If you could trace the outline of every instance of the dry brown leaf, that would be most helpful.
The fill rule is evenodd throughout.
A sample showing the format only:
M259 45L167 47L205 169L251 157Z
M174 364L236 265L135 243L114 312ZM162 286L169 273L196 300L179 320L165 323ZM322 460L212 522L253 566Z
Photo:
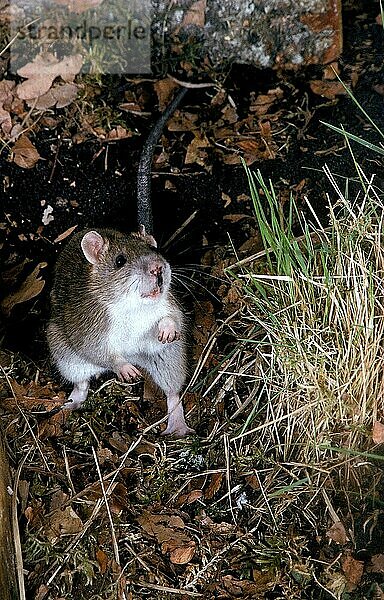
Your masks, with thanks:
M13 160L16 164L22 168L32 168L40 158L39 154L35 147L26 135L22 135L15 143L12 149L12 154Z
M137 113L142 113L142 109L140 105L138 103L134 102L125 102L120 104L119 105L119 109L124 110L122 111Z
M108 564L108 556L103 550L99 549L96 552L96 559L99 566L100 572L101 574L105 574L107 570Z
M196 114L186 112L176 111L173 116L168 122L167 127L169 131L181 132L186 131L193 131L197 129L197 125L198 115Z
M58 539L63 535L67 535L79 533L83 528L83 524L80 518L71 506L68 506L63 509L61 508L51 513L49 519L46 517L45 533L48 539L52 542Z
M345 528L342 522L338 521L332 525L328 531L327 529L326 535L331 539L337 543L342 545L346 543L348 539Z
M237 122L238 120L238 115L235 109L235 108L228 104L223 108L222 113L222 117L225 122L229 124L233 124Z
M367 566L367 571L377 573L384 573L384 554L376 554L371 557L371 564L368 568Z
M35 600L45 600L50 590L50 586L49 588L46 584L41 584L39 587L35 596Z
M185 159L185 165L195 163L201 166L205 167L207 164L207 160L208 156L206 151L203 149L210 146L210 144L206 137L195 136L191 143L188 146Z
M105 139L108 141L117 141L123 139L129 138L133 136L133 132L124 128L123 126L117 125L117 127L111 130L106 134Z
M272 94L259 94L251 103L249 109L251 113L255 113L258 117L266 114L276 99L276 95Z
M227 97L227 94L225 90L224 89L220 89L212 99L211 104L211 106L221 106L225 101Z
M62 108L68 105L76 99L78 92L78 86L73 83L63 83L65 84L60 84L53 87L45 94L33 99L27 100L27 105L35 108L39 110L44 110L56 105L57 108Z
M337 81L330 81L314 80L310 82L310 87L313 93L332 100L339 95L344 95L347 93L341 82Z
M191 504L203 496L201 489L196 489L191 491L186 494L181 495L178 499L177 504L178 507L185 505Z
M203 28L205 24L206 0L197 0L193 2L186 12L180 27L185 27L190 25L194 25Z
M181 547L177 547L173 550L170 550L170 561L174 564L186 564L191 561L195 553L196 549L196 543L192 540L187 544Z
M43 55L39 55L31 62L26 64L18 70L18 75L28 79L17 86L16 91L19 98L26 100L37 98L47 93L56 77L60 77L66 82L73 82L74 78L79 72L82 66L83 59L79 54L65 57L60 60L52 54L47 53Z
M191 560L194 555L196 548L196 544L184 531L184 522L178 515L154 514L148 511L144 511L138 519L139 524L148 534L156 538L161 547L163 553L169 553L170 561L175 564L185 564Z
M259 121L260 133L263 138L271 138L272 136L272 128L271 123L268 119L263 121Z
M40 423L38 427L38 438L42 440L59 437L63 435L63 428L68 415L67 414L68 411L61 410L47 419ZM51 401L48 410L55 408ZM64 396L61 401L64 402Z
M372 437L373 440L375 444L383 444L384 442L384 424L378 421L375 421L373 426Z
M244 219L245 218L250 218L250 215L244 214L231 214L223 216L223 219L229 221L233 223L236 223Z
M0 80L0 105L7 106L5 107L10 107L13 101L14 96L13 93L15 86L15 82L10 80Z
M259 596L260 589L259 584L245 579L239 580L235 579L232 575L225 575L221 578L221 582L226 592L227 592L233 597L245 597L250 598Z
M37 296L42 290L46 282L40 277L40 271L47 266L47 262L42 262L37 265L33 271L20 286L19 289L12 293L2 300L1 304L1 308L5 315L9 315L15 305L29 300Z
M224 201L225 202L224 207L225 208L227 208L232 201L232 199L229 195L222 192L221 197Z
M352 556L348 555L342 561L342 569L346 577L348 583L347 586L347 591L353 591L357 586L360 582L363 574L364 568L364 562L356 560Z
M4 134L9 138L12 130L12 121L10 113L0 106L0 122L1 128Z
M223 477L223 473L215 473L210 476L210 481L206 487L204 489L204 497L207 499L211 499L219 490L222 484Z
M243 158L247 165L249 165L258 160L269 160L275 158L276 154L275 151L277 147L273 140L268 140L268 142L264 139L247 138L245 139L236 140L235 143L244 153ZM240 160L239 155L234 154L225 156L223 160L227 164L237 164Z
M337 62L332 62L332 63L325 66L323 76L325 80L335 80L339 74L340 72L339 66Z
M245 475L245 480L250 487L255 490L259 490L260 488L260 483L258 479L255 475L247 475L246 477Z
M154 83L154 88L156 92L158 99L159 109L162 113L169 104L172 99L174 94L174 90L179 88L179 85L169 78L165 78Z
M78 227L78 225L74 225L76 226L71 227L62 233L54 239L54 243L57 243L62 241L72 234L74 230Z

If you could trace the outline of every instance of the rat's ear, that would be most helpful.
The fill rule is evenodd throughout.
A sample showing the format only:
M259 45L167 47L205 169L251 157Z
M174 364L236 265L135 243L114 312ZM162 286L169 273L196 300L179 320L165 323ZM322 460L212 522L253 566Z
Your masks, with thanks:
M88 231L83 237L81 241L81 247L83 251L85 258L92 264L98 264L102 256L108 248L108 243L98 232L94 231Z
M152 235L146 233L145 226L140 224L138 232L138 236L151 246L157 248L157 243L155 239Z

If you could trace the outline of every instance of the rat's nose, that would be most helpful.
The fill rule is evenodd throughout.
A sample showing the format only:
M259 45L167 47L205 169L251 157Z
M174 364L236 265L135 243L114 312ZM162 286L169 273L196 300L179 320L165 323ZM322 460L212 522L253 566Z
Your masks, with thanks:
M161 288L163 285L163 270L162 266L158 265L150 270L150 273L156 277L158 287Z

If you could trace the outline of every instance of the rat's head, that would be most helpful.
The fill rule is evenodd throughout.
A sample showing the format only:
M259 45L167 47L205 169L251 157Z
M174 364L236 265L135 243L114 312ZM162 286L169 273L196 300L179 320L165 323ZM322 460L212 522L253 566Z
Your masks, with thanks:
M80 243L85 258L91 266L90 281L93 290L100 294L100 299L112 301L129 297L134 302L142 302L147 303L154 302L168 292L171 278L171 271L170 266L157 250L155 238L147 235L142 227L139 232L126 235L113 230L102 229L97 231L88 231L82 237Z

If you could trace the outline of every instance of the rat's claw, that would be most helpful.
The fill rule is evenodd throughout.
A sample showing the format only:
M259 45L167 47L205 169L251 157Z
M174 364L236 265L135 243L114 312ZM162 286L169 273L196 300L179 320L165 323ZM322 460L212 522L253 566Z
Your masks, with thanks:
M140 378L142 375L140 371L133 365L129 363L124 363L126 364L121 365L118 369L117 375L121 381L129 381L133 379Z
M166 343L170 343L176 340L180 340L180 332L177 331L175 322L169 317L164 317L159 323L159 329L158 340L164 344Z

